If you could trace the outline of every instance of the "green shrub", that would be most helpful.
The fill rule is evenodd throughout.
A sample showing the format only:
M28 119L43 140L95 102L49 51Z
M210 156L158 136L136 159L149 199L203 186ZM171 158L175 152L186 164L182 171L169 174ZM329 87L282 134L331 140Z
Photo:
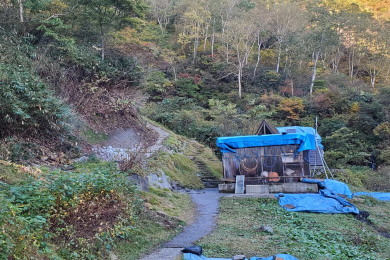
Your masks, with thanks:
M172 84L166 77L165 73L164 73L160 71L154 71L149 73L145 76L143 84L146 92L154 96L155 99L162 98Z
M179 78L175 83L178 95L182 97L193 98L199 98L199 92L198 94L199 89L200 89L198 85L193 82L195 81L191 78L185 77L181 77L183 78Z
M380 152L379 159L386 165L390 165L390 148L387 148L385 149Z
M49 90L47 85L25 67L21 65L17 65L6 63L0 64L0 103L2 104L0 108L0 138L10 135L24 134L54 136L65 131L67 124L66 122L70 115L69 109Z
M367 190L374 191L381 191L390 192L390 181L389 183L390 175L390 167L386 165L386 167L381 168L376 171L369 171L366 176L367 177L363 179L363 182Z

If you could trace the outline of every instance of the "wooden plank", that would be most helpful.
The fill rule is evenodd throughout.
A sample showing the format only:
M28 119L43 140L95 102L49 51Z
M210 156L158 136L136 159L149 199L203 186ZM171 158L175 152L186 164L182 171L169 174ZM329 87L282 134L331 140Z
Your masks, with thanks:
M233 178L220 178L220 181L225 182L234 182L237 181Z

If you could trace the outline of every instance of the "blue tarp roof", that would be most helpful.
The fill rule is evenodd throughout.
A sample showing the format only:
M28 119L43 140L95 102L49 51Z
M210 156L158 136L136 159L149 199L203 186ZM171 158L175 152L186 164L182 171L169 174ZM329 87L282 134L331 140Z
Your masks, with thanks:
M277 130L281 133L285 132L286 133L304 133L314 135L317 142L320 148L323 149L322 140L321 136L317 133L315 129L311 127L295 126L287 126L285 127L276 127Z
M233 149L243 148L258 147L266 146L285 145L292 145L296 144L299 145L297 152L300 152L306 150L316 150L316 144L314 135L305 133L296 133L294 134L282 134L262 135L240 136L225 137L221 137L217 138L216 144L220 149L221 153L233 153L237 152Z

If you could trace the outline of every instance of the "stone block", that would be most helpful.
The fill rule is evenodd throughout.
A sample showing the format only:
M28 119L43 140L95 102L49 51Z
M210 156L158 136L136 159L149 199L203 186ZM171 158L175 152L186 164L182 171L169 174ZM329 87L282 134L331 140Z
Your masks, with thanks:
M218 185L219 191L219 192L224 193L234 193L235 189L235 183L228 183L226 184L220 184Z

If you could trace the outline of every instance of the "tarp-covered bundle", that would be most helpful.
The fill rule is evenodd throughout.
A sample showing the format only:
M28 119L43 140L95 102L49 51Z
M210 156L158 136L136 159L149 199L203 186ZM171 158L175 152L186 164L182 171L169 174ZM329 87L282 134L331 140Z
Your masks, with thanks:
M317 180L319 179L309 179L305 178L301 180L303 181L301 182L310 183L314 183L318 184L319 188L322 189L326 189L330 191L335 194L340 195L343 197L353 198L353 195L347 184L343 182L331 179Z
M318 213L326 213L330 214L341 213L348 213L359 214L359 210L354 205L342 197L347 197L351 198L352 194L348 187L345 183L329 179L323 180L303 179L302 182L313 183L317 183L320 189L319 194L280 194L276 195L279 199L279 204L284 208L289 211L311 212Z
M369 196L374 198L378 200L385 201L390 201L390 193L380 192L357 192L353 193L354 198L356 196Z
M343 213L350 213L359 214L359 210L355 206L344 199L337 195L332 194L328 193L323 193L319 194L280 194L276 195L279 199L279 204L284 208L289 211L309 212L318 213L326 213L330 214Z

